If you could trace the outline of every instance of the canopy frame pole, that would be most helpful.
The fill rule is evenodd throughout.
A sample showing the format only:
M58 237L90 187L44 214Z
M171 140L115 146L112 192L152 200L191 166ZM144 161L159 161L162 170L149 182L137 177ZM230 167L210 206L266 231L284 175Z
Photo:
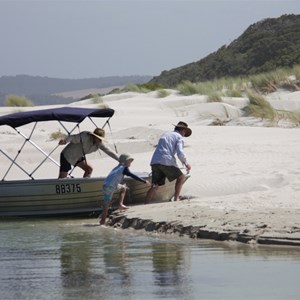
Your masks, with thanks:
M25 142L28 142L44 155L45 157L49 159L54 163L59 166L59 164L51 157L42 149L35 143L23 133L17 129L15 127L15 129L18 133L19 134L27 141ZM37 123L35 123L34 129L35 127ZM33 130L34 130L33 128L32 132L33 134ZM32 135L31 133L30 137Z
M32 179L34 179L31 174L30 174L23 168L14 160L6 153L1 149L0 148L0 152L8 158L12 163L6 172L1 181L4 181L12 166L15 165L18 167L27 175Z
M17 152L16 157L15 155L14 159L13 159L6 154L5 155L11 160L11 164L8 168L3 178L3 181L11 169L13 165L17 165L16 161L18 157L22 151L25 145L30 139L34 131L37 124L38 123L35 123L28 138L24 136L23 135L24 141L21 147ZM21 168L25 173L26 174L33 179L33 178L25 169ZM20 131L16 128L12 128L19 134L20 134ZM3 151L0 152L4 153Z
M57 146L48 154L45 153L45 157L31 173L31 175L35 173L44 163L47 159L49 159L53 162L59 167L60 167L60 164L51 157L52 153L59 147L59 145L55 145Z
M78 125L78 123L73 127L74 128L69 131L62 122L62 121L59 120L58 122L61 126L66 132L69 136L74 130L75 130Z
M118 154L118 152L115 141L114 140L111 127L109 120L112 118L110 116L106 121L102 127L103 129L107 124L110 132L110 136L111 135L114 148L116 153Z
M49 159L53 161L59 168L60 166L60 164L53 159L52 158L51 156L52 154L60 145L56 145L54 149L47 155L46 156L37 167L33 170L31 174L35 173L44 163L47 159ZM77 125L75 125L73 129L71 129L70 133L61 121L60 121L58 121L61 126L68 134L68 135L70 134L76 129Z
M4 180L7 175L11 169L13 165L17 165L24 173L32 179L34 179L33 174L44 162L45 160L50 159L55 165L60 166L58 162L57 162L50 156L57 147L53 150L52 151L49 155L36 144L31 139L32 136L37 124L37 122L36 122L33 127L29 136L28 138L23 132L22 133L19 129L15 128L14 129L18 134L24 138L24 142L20 149L18 150L17 154L14 159L10 158L5 152L1 150L2 153L10 159L12 163L11 164L7 170L2 180ZM46 158L30 173L16 163L16 160L27 142L31 144L33 146L45 156Z

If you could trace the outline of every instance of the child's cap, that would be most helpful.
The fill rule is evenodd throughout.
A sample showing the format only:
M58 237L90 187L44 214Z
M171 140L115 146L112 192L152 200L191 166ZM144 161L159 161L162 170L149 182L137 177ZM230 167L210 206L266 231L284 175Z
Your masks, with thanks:
M124 153L126 154L121 154L119 158L119 162L123 164L128 160L133 160L134 158L129 154L128 154Z

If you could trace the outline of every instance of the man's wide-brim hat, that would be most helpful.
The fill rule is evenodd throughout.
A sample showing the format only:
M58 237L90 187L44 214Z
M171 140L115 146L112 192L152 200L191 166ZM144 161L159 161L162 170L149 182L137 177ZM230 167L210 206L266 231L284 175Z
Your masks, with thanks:
M185 129L185 137L189 137L192 133L192 131L188 126L188 124L182 121L180 121L180 123L179 121L177 125L172 124L175 126L175 129Z
M93 133L90 133L90 134L99 139L102 141L107 142L107 139L105 137L105 130L101 128L96 128Z

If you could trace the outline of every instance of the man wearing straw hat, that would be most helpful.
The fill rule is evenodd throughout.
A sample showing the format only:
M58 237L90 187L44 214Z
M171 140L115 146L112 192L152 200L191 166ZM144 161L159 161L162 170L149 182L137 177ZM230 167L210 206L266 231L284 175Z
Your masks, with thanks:
M83 177L90 177L94 168L86 161L85 155L96 151L99 149L106 153L109 156L118 161L119 159L118 157L109 147L105 146L103 142L106 142L104 129L100 128L96 128L93 132L84 131L78 134L68 136L64 138L59 141L59 145L64 145L70 143L62 150L60 158L60 167L59 178L63 178L67 177L72 165L80 167L84 172Z
M189 128L187 123L181 121L175 126L174 131L165 133L160 139L155 151L153 155L150 163L152 171L152 186L148 191L146 196L145 203L146 204L150 203L158 188L160 186L164 185L166 177L170 182L176 179L175 188L174 201L178 201L182 187L185 181L185 176L177 165L176 160L176 155L181 162L185 167L187 171L190 171L191 166L188 162L183 150L184 144L183 137L188 137L192 134L192 130Z

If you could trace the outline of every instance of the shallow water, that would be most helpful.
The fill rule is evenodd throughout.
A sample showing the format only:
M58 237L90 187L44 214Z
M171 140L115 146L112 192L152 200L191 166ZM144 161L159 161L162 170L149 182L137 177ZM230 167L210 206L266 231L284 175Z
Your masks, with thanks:
M300 275L300 248L253 247L237 244L229 245L223 242L216 242L204 240L194 240L163 235L148 234L143 231L126 230L98 227L96 219L0 219L0 299L6 300L13 299L76 299L215 299L300 299L299 279Z

